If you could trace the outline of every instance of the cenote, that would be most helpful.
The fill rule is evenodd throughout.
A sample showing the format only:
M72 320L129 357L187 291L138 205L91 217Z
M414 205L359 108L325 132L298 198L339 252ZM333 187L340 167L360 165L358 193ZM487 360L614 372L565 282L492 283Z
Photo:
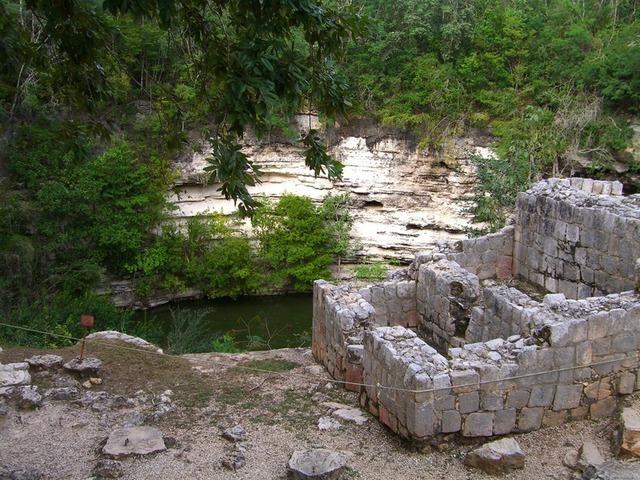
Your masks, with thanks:
M202 300L177 302L135 313L134 319L146 325L154 333L146 336L164 348L174 353L192 353L214 351L225 351L230 344L241 350L262 350L280 348L309 346L311 338L312 310L312 294L288 294L276 296L250 296L231 299Z

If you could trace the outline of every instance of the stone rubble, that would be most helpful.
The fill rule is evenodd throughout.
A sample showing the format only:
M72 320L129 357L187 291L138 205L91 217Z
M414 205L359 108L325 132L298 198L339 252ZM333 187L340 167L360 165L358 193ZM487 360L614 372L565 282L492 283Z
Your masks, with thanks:
M26 361L31 368L44 370L53 369L61 367L64 362L64 358L58 355L47 354L45 355L36 355L24 360Z
M225 429L222 434L223 438L224 438L232 442L241 442L246 440L247 434L246 430L240 425L235 425L235 426Z
M25 362L19 362L21 363L0 364L0 388L22 385L27 385L31 383L31 376L28 371L28 364Z
M117 461L113 460L106 459L102 459L97 462L92 472L92 475L99 478L110 479L117 478L121 478L124 474L123 468L121 463Z
M111 432L105 445L102 450L103 454L114 459L118 459L134 455L146 455L161 452L166 449L162 433L158 428L143 426L133 427L117 429Z

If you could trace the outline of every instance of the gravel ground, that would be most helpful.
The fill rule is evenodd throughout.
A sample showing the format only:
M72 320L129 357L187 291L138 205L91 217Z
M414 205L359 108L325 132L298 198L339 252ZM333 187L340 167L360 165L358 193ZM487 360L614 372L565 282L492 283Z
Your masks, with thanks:
M146 392L150 399L165 387L174 390L178 411L146 424L157 426L165 435L175 438L177 443L165 452L151 456L122 460L125 479L285 479L287 462L293 450L320 447L350 452L350 479L482 479L493 478L462 466L461 458L475 443L454 444L437 450L430 448L420 451L411 448L385 429L372 417L360 426L342 421L343 427L336 431L318 431L318 418L328 413L321 401L330 400L356 406L356 396L337 388L328 388L326 374L316 367L308 350L289 349L236 355L206 354L184 356L193 365L193 374L201 389L210 393L199 402L188 396L177 394L182 384L173 377L163 386L156 381ZM112 429L121 425L135 411L150 411L152 404L138 404L120 408L86 407L64 401L46 403L36 411L11 410L4 418L0 416L0 465L32 467L42 471L47 479L87 479L100 456L101 444ZM586 439L595 441L606 458L611 457L610 440L615 425L612 420L582 421L515 436L527 455L525 469L502 478L523 480L570 479L572 474L562 463L565 453ZM233 444L221 437L222 430L239 423L247 430L246 465L236 472L223 469L220 461L234 449ZM120 384L116 375L103 375L105 390L116 395ZM283 369L283 374L266 374L238 369L238 365L252 368ZM142 369L138 379L142 389L146 386ZM638 397L626 400L640 406ZM129 387L124 395L132 395ZM193 379L185 385L193 386Z

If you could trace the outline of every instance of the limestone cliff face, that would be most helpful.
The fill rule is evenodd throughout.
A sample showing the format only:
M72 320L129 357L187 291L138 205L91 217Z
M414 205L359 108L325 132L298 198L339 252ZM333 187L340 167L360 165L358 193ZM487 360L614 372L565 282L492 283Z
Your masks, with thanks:
M360 122L324 132L332 154L345 165L343 181L333 183L324 178L314 178L313 173L305 167L301 148L284 138L273 138L260 141L249 137L245 138L245 150L260 166L263 172L262 183L250 189L253 196L274 199L286 193L305 195L319 202L328 194L348 193L352 196L355 222L352 234L360 248L359 256L410 258L415 251L427 248L438 240L462 237L470 219L467 211L474 184L474 167L471 160L473 154L488 154L487 139L480 136L452 139L442 152L429 152L418 147L415 138L404 132L383 129L370 122ZM224 199L217 190L218 185L206 183L206 175L203 170L207 163L207 148L201 153L194 152L175 162L180 174L171 201L176 205L175 217L183 219L209 211L215 211L230 215L235 209L233 202ZM315 116L301 115L296 118L296 126L300 131L318 127Z

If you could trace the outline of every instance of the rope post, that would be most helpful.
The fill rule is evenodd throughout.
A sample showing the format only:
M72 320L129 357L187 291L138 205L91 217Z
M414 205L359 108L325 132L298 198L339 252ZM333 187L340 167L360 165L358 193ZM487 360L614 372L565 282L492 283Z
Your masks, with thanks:
M86 336L88 332L94 325L94 317L89 314L82 314L80 317L80 325L85 331L82 337L81 343L80 356L80 360L82 361L84 357L85 346Z

